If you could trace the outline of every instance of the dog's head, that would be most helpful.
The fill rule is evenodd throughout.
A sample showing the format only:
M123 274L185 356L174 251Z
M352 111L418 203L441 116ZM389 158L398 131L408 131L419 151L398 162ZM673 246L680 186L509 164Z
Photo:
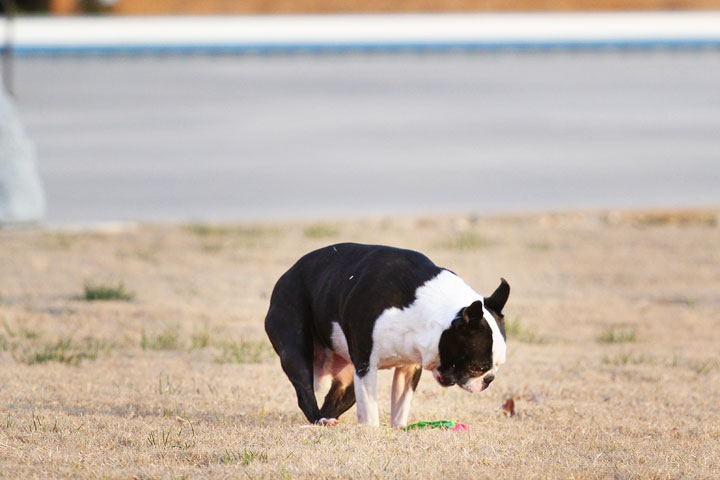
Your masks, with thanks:
M506 352L504 317L501 313L511 291L507 281L501 278L501 284L490 297L484 298L484 302L479 300L464 308L459 312L449 328L442 332L439 343L439 366L433 370L434 378L443 386L448 387L456 384L470 392L479 392L486 389L494 379L498 366L505 362Z

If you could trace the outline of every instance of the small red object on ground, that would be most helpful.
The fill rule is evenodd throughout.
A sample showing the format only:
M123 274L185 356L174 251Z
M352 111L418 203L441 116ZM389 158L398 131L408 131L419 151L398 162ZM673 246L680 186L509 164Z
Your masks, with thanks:
M515 415L515 408L514 399L512 398L508 398L505 402L500 408L503 414L507 417L511 417Z

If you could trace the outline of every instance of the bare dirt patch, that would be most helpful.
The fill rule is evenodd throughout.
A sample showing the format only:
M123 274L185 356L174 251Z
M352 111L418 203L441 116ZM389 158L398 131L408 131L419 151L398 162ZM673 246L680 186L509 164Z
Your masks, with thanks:
M307 224L143 226L115 233L0 230L0 478L236 478L240 477L363 478L712 478L720 472L720 356L720 234L717 211L695 212L601 212L527 216L402 218ZM491 293L502 275L510 281L508 361L487 393L473 396L459 389L442 389L425 374L413 403L410 421L449 419L467 424L470 432L392 431L388 426L390 374L380 376L381 428L357 428L353 408L335 428L306 427L294 393L265 337L262 323L274 281L304 252L339 241L391 244L423 251L439 264L455 271L481 293ZM109 295L110 300L86 300L86 285L122 288L132 295ZM513 416L502 413L508 399L513 398Z

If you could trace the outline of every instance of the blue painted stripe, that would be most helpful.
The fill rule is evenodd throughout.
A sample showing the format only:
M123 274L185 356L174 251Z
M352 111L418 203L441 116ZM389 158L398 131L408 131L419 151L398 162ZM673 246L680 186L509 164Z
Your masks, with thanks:
M141 56L192 55L276 55L314 54L381 53L409 53L471 51L487 52L518 51L536 52L562 50L571 51L592 51L615 50L627 51L646 50L720 50L720 37L709 39L657 39L635 40L539 41L458 42L358 43L237 44L185 45L181 44L161 45L38 45L34 46L16 45L12 47L13 54L18 57L55 56Z

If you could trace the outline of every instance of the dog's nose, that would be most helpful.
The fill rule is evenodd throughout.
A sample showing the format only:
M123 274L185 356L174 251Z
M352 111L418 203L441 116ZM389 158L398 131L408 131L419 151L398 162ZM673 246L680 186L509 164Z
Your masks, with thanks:
M485 385L489 385L495 378L494 374L491 374L484 377L483 382Z
M442 376L441 375L438 379L439 383L443 386L450 387L448 386L452 386L456 383L454 381L446 378Z

